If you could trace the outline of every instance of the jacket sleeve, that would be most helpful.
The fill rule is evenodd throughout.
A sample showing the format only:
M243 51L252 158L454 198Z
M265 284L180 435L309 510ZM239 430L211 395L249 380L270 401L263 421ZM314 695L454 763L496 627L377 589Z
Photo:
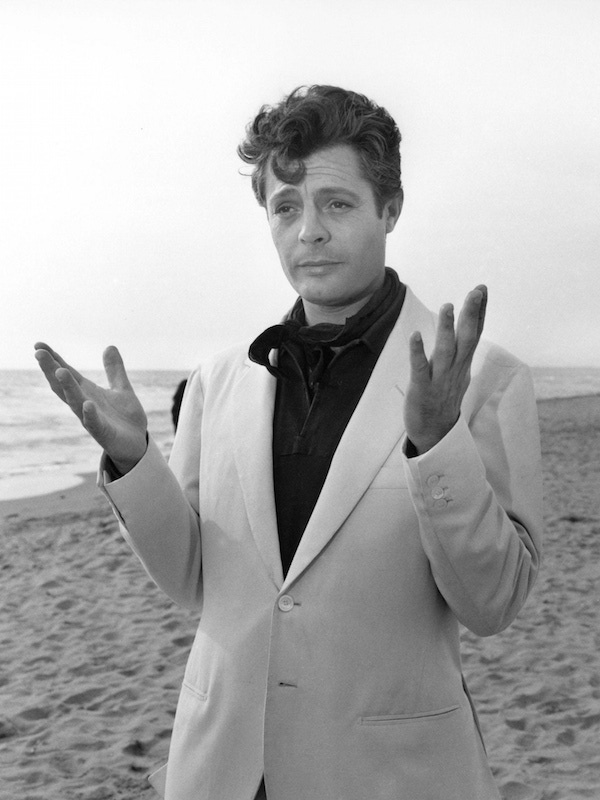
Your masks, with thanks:
M443 440L422 456L404 459L408 483L419 522L421 539L439 590L461 623L478 635L490 635L501 631L511 623L524 603L534 583L540 563L542 530L542 502L541 463L537 409L529 370L521 363L509 369L502 369L494 385L484 381L466 396L461 417Z
M195 610L201 609L202 600L201 545L199 518L199 471L201 424L203 398L199 373L193 373L188 382L171 457L168 464L150 437L146 455L127 475L111 482L107 471L104 456L100 466L98 482L99 488L107 497L120 523L123 536L139 558L150 576L161 589L179 605Z

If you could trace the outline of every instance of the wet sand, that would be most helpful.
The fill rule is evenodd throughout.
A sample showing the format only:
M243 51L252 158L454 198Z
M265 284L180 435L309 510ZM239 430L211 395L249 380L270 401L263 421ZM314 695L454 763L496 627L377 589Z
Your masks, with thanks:
M94 476L87 476L81 485L53 494L0 503L2 532L0 618L0 799L7 800L137 800L155 797L144 776L165 760L179 687L196 624L194 615L178 608L155 587L121 538L111 512L94 485ZM544 566L528 604L511 628L499 635L484 640L464 632L464 671L478 707L492 767L505 800L574 800L600 797L600 396L539 402L544 464L546 533Z

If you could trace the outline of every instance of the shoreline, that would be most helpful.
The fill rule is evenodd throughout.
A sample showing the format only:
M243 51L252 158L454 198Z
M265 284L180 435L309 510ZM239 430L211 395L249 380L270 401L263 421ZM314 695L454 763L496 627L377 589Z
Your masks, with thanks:
M590 393L561 396L543 397L536 398L536 403L551 403L572 400L583 400L588 398L593 399L600 399L600 392L590 392Z
M97 488L96 483L97 472L89 472L76 475L80 481L74 485L41 494L37 494L16 498L0 500L0 519L6 521L15 521L19 518L37 519L54 516L66 512L72 514L80 514L93 510L99 500L104 503L106 502Z
M80 512L90 510L89 502L100 495L96 488L96 472L69 473L64 476L65 485L49 491L38 492L4 499L0 498L0 519L10 516L26 514L37 517L51 516L64 510ZM597 402L600 410L600 393L562 397L540 398L536 401L540 415L540 423L545 415L542 411L567 406L578 407L589 414ZM31 475L31 483L33 484L39 479ZM72 484L73 479L77 480L76 485Z
M587 401L600 400L600 392L594 392L596 393L591 393L576 395L561 396L557 397L536 398L536 403L538 406L543 405L554 405L566 402L577 401Z

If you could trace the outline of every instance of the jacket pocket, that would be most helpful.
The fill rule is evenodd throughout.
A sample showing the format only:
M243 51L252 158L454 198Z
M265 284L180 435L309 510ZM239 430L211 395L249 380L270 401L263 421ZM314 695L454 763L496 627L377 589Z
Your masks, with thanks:
M196 729L206 724L206 719L208 694L203 692L187 681L184 681L181 688L174 723L174 735L176 730L185 729Z
M193 695L197 699L201 701L206 701L208 696L207 693L200 690L184 679L182 686L182 693L187 692Z
M362 725L384 725L407 724L418 722L434 721L449 716L460 709L459 704L444 708L431 711L401 715L364 716L359 719Z

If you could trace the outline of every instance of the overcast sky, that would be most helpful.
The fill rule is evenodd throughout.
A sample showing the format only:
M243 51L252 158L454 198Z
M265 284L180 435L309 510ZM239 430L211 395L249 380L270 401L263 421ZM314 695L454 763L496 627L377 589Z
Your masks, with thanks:
M595 0L305 0L297 2L262 0L40 0L0 0L0 368L34 367L32 344L44 338L79 368L99 367L104 346L116 343L130 368L191 368L206 354L230 343L250 339L278 320L295 299L273 250L263 210L257 206L235 150L246 124L264 102L276 102L299 84L330 83L364 92L389 109L401 128L405 201L402 217L388 243L388 262L432 309L449 300L459 305L474 284L487 282L490 296L486 335L533 365L600 365L600 3Z

